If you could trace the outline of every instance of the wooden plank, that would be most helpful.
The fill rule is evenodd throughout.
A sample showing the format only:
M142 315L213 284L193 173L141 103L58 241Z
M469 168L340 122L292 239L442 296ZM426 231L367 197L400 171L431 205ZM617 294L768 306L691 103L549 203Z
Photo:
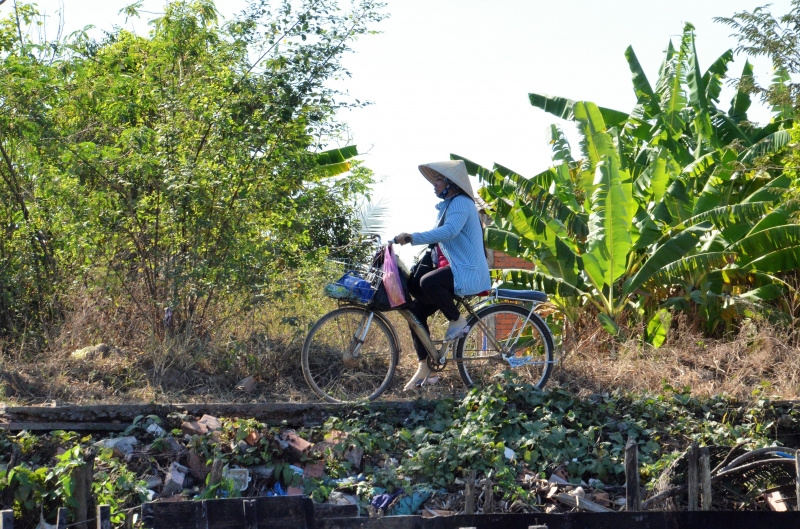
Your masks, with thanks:
M284 497L260 497L256 499L257 517L260 529L314 529L314 505L310 498L303 496L286 496ZM339 517L334 520L344 520Z
M209 529L210 525L207 510L207 500L201 500L203 501L194 502L194 529Z
M688 459L688 470L687 474L688 494L688 511L698 511L698 494L699 482L698 469L699 447L698 442L693 442L689 450Z
M615 511L599 505L584 498L580 498L564 493L559 493L554 496L558 501L573 508L577 508L584 511L596 513L604 513L615 512Z
M700 463L699 467L700 475L702 499L702 511L708 511L712 510L712 493L711 480L710 457L709 451L707 447L701 449L699 461Z
M139 415L155 415L163 418L172 413L181 413L197 416L206 414L218 417L240 417L253 418L271 425L277 425L285 421L288 426L296 427L322 424L331 415L341 415L357 409L365 409L375 412L381 412L388 416L402 419L414 410L431 408L436 404L429 401L378 401L365 404L291 403L251 403L247 404L215 403L198 403L107 405L31 406L0 406L0 421L13 424L23 423L37 423L43 425L49 423L85 424L98 423L109 425L119 422L123 429Z
M98 505L96 509L96 529L111 529L111 510L109 505Z
M629 512L637 512L641 510L641 502L639 480L638 455L638 443L631 437L629 437L625 449L625 460L624 464L626 480L626 510Z
M465 510L463 514L470 515L474 514L475 490L476 472L475 470L465 471Z
M484 493L483 514L490 514L494 513L494 492L492 480L487 477L484 481Z
M0 513L0 529L13 529L14 523L13 510L2 510Z
M324 518L336 518L355 517L359 516L359 506L351 504L342 505L323 503L314 503L314 519L316 520Z
M84 463L72 469L72 475L75 484L73 496L77 504L76 511L76 515L77 529L88 529L87 521L92 497L92 481L94 473L95 450L91 449L87 449L82 456Z
M796 452L795 462L796 482L796 510L800 512L800 450Z
M128 424L100 422L96 423L70 422L10 422L8 423L0 423L0 429L12 432L15 431L52 431L56 430L73 431L105 431L109 432L116 431L123 431L130 425Z

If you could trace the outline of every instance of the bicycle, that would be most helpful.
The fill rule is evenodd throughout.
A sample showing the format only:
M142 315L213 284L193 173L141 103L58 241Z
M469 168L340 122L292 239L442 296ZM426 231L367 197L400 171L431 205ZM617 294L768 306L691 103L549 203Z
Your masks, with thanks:
M385 314L373 307L372 298L382 282L382 271L372 266L347 260L329 260L339 273L366 281L370 288L355 292L325 286L327 295L338 298L339 307L322 316L311 328L302 347L302 369L305 380L314 393L324 400L335 403L377 399L388 387L392 381L399 360L400 344L396 330ZM537 305L548 300L545 293L532 290L513 290L493 288L483 296L456 297L457 307L469 315L467 326L462 334L450 341L433 341L417 319L407 308L396 311L410 324L411 330L420 338L428 353L427 363L433 373L441 372L451 361L456 363L461 379L468 388L485 385L492 376L509 368L521 370L523 377L538 387L543 388L551 374L554 362L554 338L545 321L534 311Z

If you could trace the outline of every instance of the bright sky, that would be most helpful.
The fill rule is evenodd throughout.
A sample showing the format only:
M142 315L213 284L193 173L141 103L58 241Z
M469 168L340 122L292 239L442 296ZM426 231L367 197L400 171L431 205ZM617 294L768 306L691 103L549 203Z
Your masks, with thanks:
M624 51L631 44L653 85L669 38L677 44L685 22L695 25L702 71L726 50L737 46L729 28L712 21L714 16L727 16L766 4L758 0L672 0L666 3L649 0L563 0L556 2L531 0L387 0L389 17L377 28L384 33L365 37L354 45L355 52L344 59L352 75L342 87L354 97L374 102L372 106L342 114L364 159L382 181L375 188L374 200L386 200L390 213L386 235L430 229L435 221L433 189L416 169L419 164L447 159L454 152L489 167L495 161L529 177L547 168L551 159L545 131L556 118L530 106L526 94L535 92L593 101L602 106L628 111L636 104ZM144 34L148 29L143 22L130 22L117 12L132 0L38 0L39 8L51 14L63 8L67 32L91 24L104 29L116 24ZM217 1L222 16L229 16L244 4L241 0ZM777 16L790 10L790 0L774 0L770 11ZM757 78L770 79L770 64L763 60L755 61ZM145 0L143 11L160 12L164 0ZM753 121L769 121L769 113L762 109L750 116ZM729 74L739 76L744 58L738 57ZM719 105L727 109L733 92L727 88ZM577 137L566 122L564 127L577 150ZM14 0L0 6L0 17L9 12ZM406 246L401 254L407 260L412 253Z

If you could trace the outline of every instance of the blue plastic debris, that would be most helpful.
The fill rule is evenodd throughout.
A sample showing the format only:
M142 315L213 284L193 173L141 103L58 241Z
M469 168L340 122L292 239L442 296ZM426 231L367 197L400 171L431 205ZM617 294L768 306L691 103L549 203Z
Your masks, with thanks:
M394 515L412 515L418 512L424 503L431 497L432 493L427 490L412 491L414 492L410 495L406 495L396 503L389 514Z
M279 482L276 482L274 486L272 491L268 491L265 495L269 497L276 496L286 496L287 492L282 488Z
M394 493L384 493L376 495L371 501L371 505L377 509L381 509L385 510L397 497L404 493L404 489L402 487L397 489Z

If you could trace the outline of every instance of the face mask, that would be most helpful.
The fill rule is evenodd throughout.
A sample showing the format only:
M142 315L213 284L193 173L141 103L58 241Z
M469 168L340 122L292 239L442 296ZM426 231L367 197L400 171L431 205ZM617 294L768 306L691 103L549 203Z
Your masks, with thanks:
M444 180L447 184L443 191L437 194L437 197L441 199L445 199L450 190L452 185L449 179L445 178Z

